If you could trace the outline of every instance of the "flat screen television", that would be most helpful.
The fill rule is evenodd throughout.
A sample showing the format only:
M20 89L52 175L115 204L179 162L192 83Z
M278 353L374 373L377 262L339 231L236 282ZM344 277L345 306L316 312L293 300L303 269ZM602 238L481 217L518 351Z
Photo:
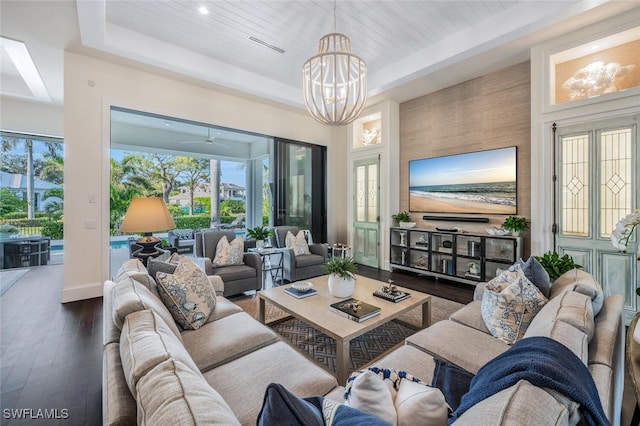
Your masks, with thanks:
M409 161L409 208L411 212L438 213L517 214L517 164L516 147L508 147L446 156L413 160Z

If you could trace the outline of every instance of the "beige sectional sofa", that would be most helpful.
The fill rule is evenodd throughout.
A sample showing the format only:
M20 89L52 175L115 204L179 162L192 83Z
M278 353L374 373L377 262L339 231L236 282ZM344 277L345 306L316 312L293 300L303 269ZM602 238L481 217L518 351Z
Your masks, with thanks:
M178 423L183 424L255 424L267 385L272 382L280 383L299 397L322 395L341 402L344 389L332 376L280 340L276 334L256 321L231 302L219 295L213 313L206 324L197 330L180 330L154 290L154 283L140 264L128 261L129 272L122 271L114 281L106 281L104 288L104 335L103 418L105 425ZM612 424L619 424L623 382L624 350L624 326L622 322L623 296L615 295L604 298L601 293L585 291L584 281L595 282L587 273L577 271L566 274L553 284L549 303L535 316L524 337L543 336L559 341L573 351L587 366L596 384L604 410ZM433 376L436 357L475 374L486 363L511 347L490 335L481 315L482 285L478 285L473 301L452 315L449 320L438 322L406 339L406 343L374 363L378 367L405 371L429 384ZM575 424L577 419L575 404L553 391L521 381L472 407L453 424L460 425L516 425ZM221 295L223 283L211 276L213 284Z
M336 379L279 339L273 331L261 324L224 297L218 295L214 312L202 327L196 330L180 330L159 297L154 282L146 273L146 269L138 261L127 261L115 280L104 283L103 420L104 425L149 424L254 424L261 407L266 387L270 382L280 382L300 396L325 395L338 388ZM222 282L216 277L211 277L219 294L223 291Z

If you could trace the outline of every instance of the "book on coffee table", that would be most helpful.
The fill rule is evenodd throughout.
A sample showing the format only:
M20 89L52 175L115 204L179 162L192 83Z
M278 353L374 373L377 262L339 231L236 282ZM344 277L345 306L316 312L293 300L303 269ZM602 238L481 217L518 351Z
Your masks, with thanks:
M372 305L354 298L350 298L330 305L331 310L345 317L357 322L361 322L380 314L381 310L379 307Z
M290 295L299 299L309 297L314 295L318 293L316 289L312 289L305 291L301 291L291 287L285 289L285 292Z

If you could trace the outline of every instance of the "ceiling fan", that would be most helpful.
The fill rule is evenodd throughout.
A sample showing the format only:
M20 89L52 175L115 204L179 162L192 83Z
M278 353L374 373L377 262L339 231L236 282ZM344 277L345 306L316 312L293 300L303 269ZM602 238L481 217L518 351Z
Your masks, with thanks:
M210 133L211 128L207 128L207 138L203 140L199 140L183 141L179 143L186 144L191 144L200 143L204 144L215 145L225 148L227 148L227 145L222 142L218 141L215 141L215 136L212 137Z

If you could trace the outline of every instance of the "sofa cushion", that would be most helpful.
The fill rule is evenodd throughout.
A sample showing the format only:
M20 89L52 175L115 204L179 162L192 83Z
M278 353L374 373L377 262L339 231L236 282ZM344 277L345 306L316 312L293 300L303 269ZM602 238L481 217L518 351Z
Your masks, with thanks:
M587 366L593 378L597 388L602 407L607 417L613 424L615 403L614 402L615 387L614 380L614 372L611 367L600 364L591 364Z
M540 311L533 320L529 327L537 328L540 324L543 328L548 324L552 324L556 322L564 322L576 328L587 335L589 342L593 336L595 326L591 300L588 296L580 293L567 291L562 293L549 301Z
M119 343L110 343L104 347L103 356L103 424L108 425L132 425L136 424L136 401L129 389L124 374L120 354L120 347Z
M575 291L586 295L591 298L593 306L593 313L596 317L602 308L604 298L604 294L602 288L592 275L581 269L576 268L561 275L552 285L550 296L552 299L564 291Z
M135 395L135 388L138 380L163 361L170 358L180 360L199 374L198 368L180 341L170 330L166 323L152 310L143 310L131 314L125 319L120 340L120 353L126 380L131 392Z
M235 360L203 373L206 381L214 387L229 405L241 424L255 424L267 386L272 382L277 381L299 397L318 396L325 395L337 386L336 378L318 367L311 361L302 356L294 349L284 342L276 342L248 354Z
M622 318L621 314L624 304L624 296L621 294L617 294L607 297L604 301L603 306L599 313L595 318L595 331L594 336L589 345L588 365L599 363L613 368L616 361L614 358L618 348L618 343L616 340L619 336Z
M157 276L158 289L161 297L176 322L186 329L197 329L204 324L215 307L216 301L216 292L204 271L184 256L178 264L173 274L167 274L160 271Z
M158 296L156 285L156 283L153 276L149 275L147 268L142 263L139 259L127 259L119 269L114 279L116 283L127 278L131 278L144 285L155 295Z
M303 231L299 231L295 236L289 231L288 231L285 238L285 247L293 249L293 251L295 256L306 255L310 254L309 248Z
M138 425L202 424L217 425L236 425L240 424L227 404L217 391L206 383L201 375L179 360L173 359L167 359L156 366L138 381L136 388L138 413Z
M221 237L217 244L216 249L215 256L212 262L214 267L228 266L233 265L239 265L243 264L244 240L240 235L233 239L230 244L226 236Z
M482 301L482 317L487 327L492 335L508 344L512 345L523 336L529 324L541 308L546 304L547 300L541 292L524 274L519 264L515 264L512 268L489 282L485 288Z
M474 374L486 363L508 349L510 346L489 334L481 333L474 329L449 320L437 322L426 329L418 332L406 339L406 343L428 354L432 357L439 358L454 364ZM423 380L429 380L420 373L411 371ZM466 348L462 352L460 348Z
M528 260L525 263L521 258L517 261L525 275L533 284L537 286L545 297L549 299L551 286L552 284L548 273L546 270L534 256L530 256Z
M509 425L528 426L551 425L557 426L564 425L569 425L569 413L566 407L556 401L556 399L541 388L534 386L525 380L521 380L516 384L497 393L472 407L468 410L453 423L457 426L498 425Z
M525 334L524 338L537 337L548 337L561 343L574 353L579 358L586 364L588 357L588 336L582 331L566 322L558 321L540 321L531 325Z
M254 351L262 347L276 342L278 338L274 332L260 323L243 311L206 324L197 330L186 330L181 334L185 348L190 354L200 371L204 372Z
M217 300L215 309L209 317L207 323L221 319L233 314L237 313L244 312L239 306L232 302L222 296L217 296Z
M320 264L324 264L324 259L322 256L315 254L305 254L303 255L297 255L295 258L296 267L301 268L318 265Z
M171 314L160 299L152 294L145 286L130 278L116 283L115 291L115 298L113 314L114 323L121 330L126 316L134 312L150 309L157 313L180 340L180 332Z
M449 318L451 320L483 332L489 334L490 333L482 317L481 309L482 301L474 300L460 309L454 312Z
M216 268L213 268L213 273L218 276L226 283L256 277L258 272L255 268L245 265L234 265L232 266L228 266Z
M113 315L105 315L103 321L103 345L106 345L110 343L119 342L120 336L120 328L116 326ZM116 283L112 281L105 281L103 289L103 311L106 313L114 313L115 291Z

